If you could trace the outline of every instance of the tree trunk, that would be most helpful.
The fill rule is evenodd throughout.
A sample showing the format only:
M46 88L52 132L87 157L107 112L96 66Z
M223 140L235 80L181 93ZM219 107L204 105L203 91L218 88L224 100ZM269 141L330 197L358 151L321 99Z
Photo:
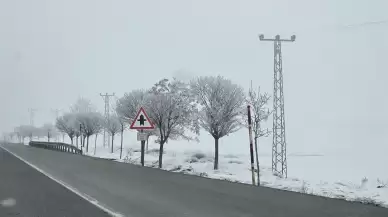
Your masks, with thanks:
M76 145L78 149L79 147L78 142L78 138L79 138L77 135L76 140Z
M96 134L95 138L94 151L94 155L96 155L96 147L98 134Z
M87 136L87 140L86 151L88 154L89 141L89 137L91 136ZM84 138L85 138L85 137L84 136Z
M70 137L71 141L71 145L75 145L73 144L74 142L73 141L73 137Z
M83 144L82 142L83 148L85 146L86 136L84 136L80 138L83 139Z
M255 155L257 167L257 178L258 186L260 186L260 169L259 165L258 152L258 138L256 135L255 140Z
M80 143L81 147L84 147L82 141L82 135L80 135Z
M219 138L215 138L215 155L214 166L214 170L218 170L218 164L219 148Z
M160 144L159 157L159 168L162 168L163 152L163 147L165 142L161 140Z
M113 153L114 149L114 145L113 147L114 141L114 134L112 134L112 139L111 143L112 141L111 146L111 153Z
M123 133L124 129L122 124L121 136L121 140L120 151L120 160L122 158L122 154L123 144Z

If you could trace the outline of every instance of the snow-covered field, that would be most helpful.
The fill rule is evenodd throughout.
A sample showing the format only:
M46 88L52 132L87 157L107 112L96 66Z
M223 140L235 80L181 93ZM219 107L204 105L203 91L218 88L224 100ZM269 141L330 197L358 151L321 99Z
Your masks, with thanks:
M351 155L347 156L341 155L326 155L318 153L290 153L288 156L288 178L282 178L272 175L271 168L271 155L268 153L259 154L261 179L262 186L311 194L334 198L340 198L352 201L356 201L375 204L388 208L388 175L382 169L378 174L376 168L367 168L366 163L362 161L362 157ZM170 141L165 147L163 159L163 169L172 172L177 172L217 179L222 179L230 181L251 184L250 158L248 154L243 153L230 150L221 146L219 162L219 170L213 171L213 158L212 145L204 146L181 141ZM98 140L97 144L96 155L94 155L94 139L90 141L90 145L88 155L96 157L112 159L122 162L136 164L140 164L140 144L133 139L127 140L126 136L124 140L132 142L124 142L123 158L119 159L120 154L119 145L119 136L117 136L114 149L114 153L110 153L111 147L102 147L102 141ZM158 144L153 143L150 139L149 148L145 156L145 165L151 167L158 167ZM373 165L374 162L367 161L369 165ZM244 147L248 153L248 147L246 144Z

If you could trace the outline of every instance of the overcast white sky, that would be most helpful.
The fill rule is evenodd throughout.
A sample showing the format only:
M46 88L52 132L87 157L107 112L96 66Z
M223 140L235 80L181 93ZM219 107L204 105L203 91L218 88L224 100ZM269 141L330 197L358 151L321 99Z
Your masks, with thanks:
M296 34L296 43L283 44L283 58L288 147L290 151L339 152L349 150L375 149L388 151L388 116L387 79L388 23L350 28L344 26L372 21L388 20L388 0L281 0L275 1L253 0L166 0L162 1L102 0L0 0L0 96L2 101L0 109L0 131L11 131L16 125L29 123L28 108L38 108L35 123L39 125L55 117L49 109L67 109L80 95L89 98L100 108L104 107L99 92L115 92L118 97L135 88L147 88L162 77L170 77L180 70L182 76L189 78L196 75L222 75L247 88L250 82L271 93L273 86L273 45L268 42L260 42L256 36L263 32L268 38L280 33L284 38ZM228 139L230 145L238 148L241 143L246 143L247 132L243 131ZM269 148L271 138L265 142Z

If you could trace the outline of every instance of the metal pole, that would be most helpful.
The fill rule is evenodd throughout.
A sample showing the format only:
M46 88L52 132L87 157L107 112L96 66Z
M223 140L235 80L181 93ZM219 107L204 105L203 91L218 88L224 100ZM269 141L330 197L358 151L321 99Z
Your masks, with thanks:
M294 42L296 38L295 34L289 39L283 39L278 35L271 39L265 38L264 39L264 35L259 35L260 41L269 41L274 43L274 82L273 105L273 130L272 159L272 170L274 174L287 177L287 155L286 142L285 121L284 102L283 79L282 52L281 47L281 42Z
M256 185L255 181L254 168L254 163L253 148L253 144L252 127L252 123L251 116L250 105L247 106L248 114L248 128L249 132L250 148L251 167L252 179L252 185Z
M104 103L104 115L106 123L109 127L109 116L110 110L109 112L110 104L110 97L116 96L115 95L115 93L111 94L105 93L107 94L101 94L100 92L100 96L103 97ZM110 141L108 131L106 128L107 127L104 127L103 140L104 143L103 144L104 147L108 146L109 148Z
M144 157L145 153L144 155L145 149L145 140L141 140L141 163L143 167L144 165ZM143 128L141 131L141 134L143 134Z

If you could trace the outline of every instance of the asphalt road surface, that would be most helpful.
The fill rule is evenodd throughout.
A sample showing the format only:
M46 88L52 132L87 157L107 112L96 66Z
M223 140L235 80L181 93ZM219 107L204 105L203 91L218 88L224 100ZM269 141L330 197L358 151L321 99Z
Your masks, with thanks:
M92 217L107 217L109 215L67 189L47 177L18 159L4 150L0 148L0 216L3 217L13 216L22 217Z
M262 187L232 183L176 173L150 168L144 168L134 165L35 148L21 145L8 144L4 147L54 177L95 199L106 207L129 217L239 217L388 217L388 209L341 200L331 199ZM26 197L20 207L26 206L25 210L37 213L34 209L48 209L52 206L57 209L68 210L72 213L48 215L53 217L68 216L103 216L104 214L93 209L83 201L44 177L38 178L29 178L40 176L31 171L31 175L20 175L14 168L18 169L22 163L1 151L0 166L0 198L7 192L7 197L14 195L22 200L24 195ZM85 208L85 214L78 215L74 213ZM46 189L43 196L37 193L43 189ZM33 207L27 206L29 202L37 204ZM3 178L4 171L8 174L9 178ZM31 188L33 194L27 196ZM18 206L16 205L12 210L16 211ZM25 215L31 217L35 215Z

